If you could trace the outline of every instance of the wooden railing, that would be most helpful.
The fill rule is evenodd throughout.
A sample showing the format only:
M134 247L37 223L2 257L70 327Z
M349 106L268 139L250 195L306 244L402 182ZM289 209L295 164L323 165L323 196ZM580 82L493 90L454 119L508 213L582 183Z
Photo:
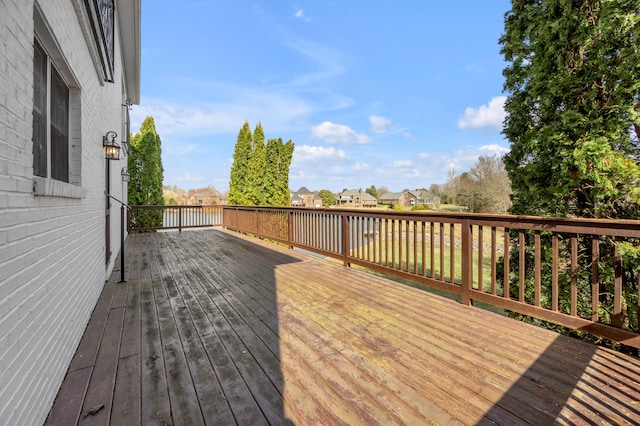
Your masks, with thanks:
M640 347L640 336L638 332L640 272L632 259L624 257L624 244L638 245L640 241L640 221L622 221L483 215L459 213L403 213L363 210L282 208L224 206L223 223L225 227L342 260L346 266L352 264L458 295L464 304L480 301L506 310L583 331L634 347Z
M181 230L185 228L191 228L222 225L222 206L132 206L128 213L128 232L138 232L165 229L176 229Z

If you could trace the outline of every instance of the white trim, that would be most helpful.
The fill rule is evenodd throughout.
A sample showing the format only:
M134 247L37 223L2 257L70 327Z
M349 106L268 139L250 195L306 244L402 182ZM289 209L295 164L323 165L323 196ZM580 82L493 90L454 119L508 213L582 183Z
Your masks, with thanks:
M60 181L61 184L78 187L82 186L82 148L81 115L81 93L78 79L63 55L61 47L53 33L37 2L34 9L34 36L45 51L48 60L47 77L47 86L51 85L51 67L55 67L69 89L68 146L68 183ZM83 190L62 189L57 185L42 182L41 178L50 181L52 166L51 162L50 121L50 92L48 88L47 98L47 178L34 176L34 195L47 195L74 198L82 198Z
M82 31L85 41L88 50L98 78L98 82L101 87L105 85L106 76L103 69L99 54L93 35L90 22L83 0L73 0L72 3L78 19L79 25Z

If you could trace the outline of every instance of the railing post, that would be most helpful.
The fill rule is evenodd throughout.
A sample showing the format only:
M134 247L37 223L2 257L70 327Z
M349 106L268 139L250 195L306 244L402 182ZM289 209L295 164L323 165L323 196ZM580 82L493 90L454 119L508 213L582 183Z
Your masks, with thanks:
M182 228L182 215L183 209L180 207L176 207L178 208L179 218L179 232L181 232Z
M255 225L254 223L255 228L255 232L258 237L261 237L261 235L259 231L259 212L256 208L254 211L255 217Z
M121 203L121 233L120 231L121 237L120 241L121 243L120 270L120 279L119 283L123 283L126 282L125 275L125 205Z
M470 295L473 284L472 279L472 273L473 253L472 248L473 244L472 233L472 225L468 219L464 219L461 223L461 231L462 243L461 241L462 261L461 303L468 306L471 305L471 300Z
M287 232L287 238L289 249L293 249L292 239L293 225L293 212L292 210L288 210L288 216L287 227L288 225Z
M350 267L350 263L348 260L349 252L350 248L349 227L348 217L346 213L342 213L342 253L344 262L344 266Z

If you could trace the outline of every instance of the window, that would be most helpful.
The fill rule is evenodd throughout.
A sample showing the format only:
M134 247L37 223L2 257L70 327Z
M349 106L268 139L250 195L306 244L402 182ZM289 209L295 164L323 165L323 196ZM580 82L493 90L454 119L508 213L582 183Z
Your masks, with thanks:
M69 183L69 118L70 90L44 49L37 40L34 40L34 92L33 115L33 157L34 175Z

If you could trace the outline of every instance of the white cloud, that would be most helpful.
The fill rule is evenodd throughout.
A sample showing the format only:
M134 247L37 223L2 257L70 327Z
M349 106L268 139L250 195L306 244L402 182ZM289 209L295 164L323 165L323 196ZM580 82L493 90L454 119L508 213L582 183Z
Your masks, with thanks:
M509 152L510 150L509 148L500 146L501 145L494 144L490 144L492 145L488 145L480 147L480 151L483 151L492 153L500 155L503 155Z
M183 173L179 175L175 175L171 176L171 181L173 182L188 183L203 182L205 179L204 175L199 174Z
M366 135L362 134L358 134L348 126L330 122L331 121L326 121L318 125L311 127L311 137L314 138L323 140L329 144L346 145L359 145L372 143L372 140Z
M354 170L359 171L366 171L371 169L371 167L369 164L361 162L357 162L354 167Z
M369 119L371 126L371 131L378 134L383 134L387 132L389 127L391 123L391 120L385 117L381 116L371 115Z
M238 132L244 122L248 120L252 126L259 121L271 131L281 132L296 127L295 123L317 109L323 109L322 106L313 106L308 101L298 97L274 92L267 92L256 90L240 90L237 94L225 99L222 93L220 97L221 101L216 103L185 103L167 100L145 98L140 105L134 107L131 112L132 130L135 134L145 117L153 115L158 132L161 136L168 135L177 135L181 137L199 135L213 135Z
M303 145L295 147L292 162L299 163L330 161L344 161L349 159L346 153L342 150L331 147L323 147Z
M176 157L183 156L194 153L198 152L200 150L200 146L197 144L191 144L175 143L176 142L167 144L166 150L168 155Z
M309 22L311 21L311 17L306 16L303 9L296 9L295 13L294 14L295 17L305 22Z
M478 108L469 107L465 109L464 117L458 121L458 128L462 129L485 128L502 128L502 124L506 116L506 113L504 109L504 104L506 100L506 96L498 96L491 99L488 105L482 105Z
M405 158L399 159L387 156L364 156L361 151L357 155L332 147L296 146L291 167L290 184L293 189L304 185L310 189L328 189L337 192L345 188L363 188L372 185L388 187L391 191L399 191L406 188L413 189L446 182L448 173L452 166L458 174L468 171L477 161L479 156L493 153L502 154L509 149L497 144L489 144L481 147L470 147L463 149L440 152L419 152L410 156L405 153L399 153Z
M286 47L303 56L307 59L315 63L317 69L309 73L298 76L288 82L283 84L284 87L292 87L307 86L311 84L323 83L327 80L344 74L346 70L344 63L346 58L342 52L308 40L298 37L291 33L283 32L281 43Z
M327 147L303 145L296 146L293 154L289 177L290 187L295 188L302 186L315 189L342 188L348 177L356 173L347 154L343 150L332 147Z
M413 166L413 162L409 160L397 160L392 162L392 167L399 168L406 168L411 167Z

